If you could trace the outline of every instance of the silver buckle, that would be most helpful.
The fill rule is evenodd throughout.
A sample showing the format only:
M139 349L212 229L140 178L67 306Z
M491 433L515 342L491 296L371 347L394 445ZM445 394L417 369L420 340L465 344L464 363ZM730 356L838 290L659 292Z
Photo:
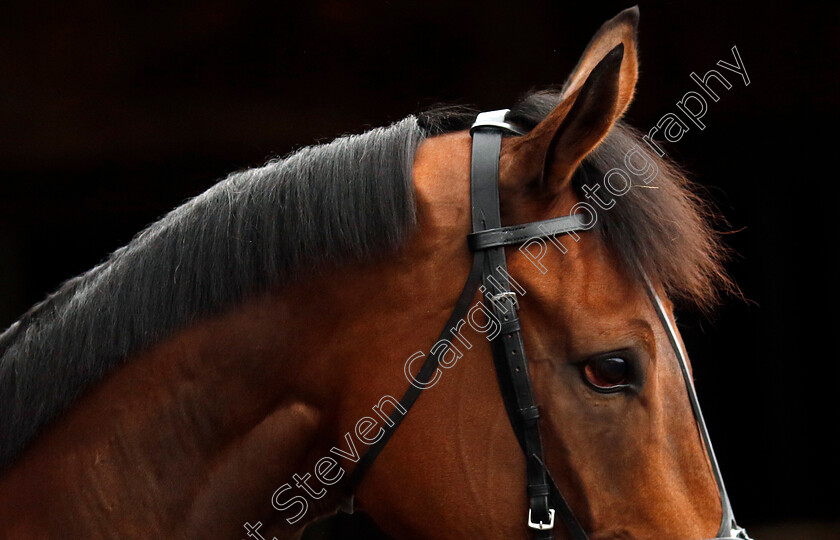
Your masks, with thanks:
M483 113L478 114L475 121L470 128L471 135L475 129L482 127L493 127L500 128L518 135L524 135L525 133L517 127L512 124L505 121L505 117L509 110L510 109L500 109L500 110L481 112Z
M509 291L489 296L489 300L494 303L496 303L503 299L509 298L516 309L519 309L518 299L516 293L512 291Z
M731 529L730 534L733 538L737 539L746 540L751 540L745 529L742 528L735 524L734 523Z
M546 525L542 522L534 523L532 520L531 510L529 507L528 518L528 527L539 530L547 530L552 529L554 525L555 510L548 508L549 521Z
M727 536L717 536L713 539L709 540L751 540L745 529L742 528L736 525L734 525L730 530Z

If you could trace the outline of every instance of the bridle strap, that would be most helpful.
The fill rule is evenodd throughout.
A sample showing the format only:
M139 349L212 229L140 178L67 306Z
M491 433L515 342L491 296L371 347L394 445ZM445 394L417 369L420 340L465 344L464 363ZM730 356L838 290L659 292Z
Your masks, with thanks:
M681 370L689 399L699 432L709 458L721 500L722 516L720 528L717 534L717 538L747 538L745 531L736 524L733 512L717 459L715 454L689 369L687 359L677 335L676 329L668 316L667 311L648 276L640 270L644 278L648 295L656 313L667 335Z
M504 247L531 238L542 238L589 228L578 215L518 226L502 227L498 195L499 158L503 130L518 134L523 133L503 120L506 110L480 114L471 130L473 141L471 169L471 192L473 231L469 236L468 245L473 253L473 264L451 314L444 326L437 341L448 338L458 323L466 317L477 290L483 293L485 305L502 323L500 336L491 343L496 371L508 416L526 460L529 509L528 522L538 540L551 540L555 509L567 525L573 540L588 540L585 533L544 465L542 445L538 425L539 416L528 370L517 312L518 306L508 278ZM343 504L345 510L352 512L354 493L364 476L395 432L437 370L446 348L439 348L429 354L414 379L417 384L410 385L386 423L383 435L361 457L344 485L347 499ZM530 235L526 238L518 239L525 233Z
M441 356L446 352L446 348L439 348L429 354L414 379L417 385L410 384L399 403L402 409L398 406L389 416L389 420L383 428L384 432L382 436L376 443L372 444L360 458L356 466L350 475L345 485L345 490L351 499L363 477L397 429L425 388L438 368ZM436 342L451 337L450 332L458 323L466 317L480 284L485 258L483 254L473 257L473 263L465 283L450 316L446 322ZM352 502L350 502L347 506L352 510Z
M468 244L471 251L479 251L497 247L522 244L530 240L590 229L595 224L585 220L577 214L520 225L501 227L474 232L467 236Z
M553 538L554 515L557 509L552 507L550 500L560 501L560 513L574 540L585 540L587 536L554 483L550 481L543 460L543 447L539 427L539 412L533 390L518 314L518 304L507 269L504 246L537 237L551 235L554 230L565 232L582 229L583 221L576 216L553 221L554 227L540 227L539 222L502 228L499 199L499 162L506 110L479 114L472 128L471 197L473 232L468 238L471 247L477 254L486 253L485 267L482 275L484 304L501 323L501 331L492 344L494 366L508 416L526 460L527 492L529 507L527 522L535 539L546 540Z

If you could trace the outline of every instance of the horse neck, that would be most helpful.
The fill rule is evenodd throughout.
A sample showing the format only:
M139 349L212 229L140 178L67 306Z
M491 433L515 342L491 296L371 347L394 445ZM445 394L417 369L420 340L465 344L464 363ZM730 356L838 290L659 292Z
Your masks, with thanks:
M315 462L344 441L344 433L353 433L353 425L384 393L399 397L407 384L402 375L402 362L426 337L449 298L441 298L439 308L411 304L412 290L435 286L423 272L399 257L387 263L369 263L328 271L252 299L230 311L199 322L135 356L86 393L44 431L0 479L0 520L22 535L34 531L93 537L113 535L119 527L170 538L173 534L230 537L241 533L245 521L281 522L282 515L270 508L271 494L295 475L311 472ZM322 500L312 500L307 519L334 509L342 495L336 487ZM282 522L280 538L292 531ZM386 358L380 353L391 348L396 351ZM392 348L394 341L409 344Z
M469 226L466 180L438 181L439 172L418 170L418 231L399 253L317 272L299 268L302 278L249 300L221 314L204 319L132 357L89 390L49 426L0 477L0 521L12 536L73 536L94 538L124 535L153 537L242 536L244 522L264 522L268 533L281 538L293 535L307 520L335 508L343 496L336 485L318 502L311 499L307 517L292 528L285 523L289 515L272 509L272 494L296 475L311 472L315 463L354 434L354 426L384 396L400 397L408 385L402 370L406 359L419 350L427 350L453 306L470 262L462 241ZM468 136L461 142L465 152L469 151ZM359 454L366 449L356 442Z

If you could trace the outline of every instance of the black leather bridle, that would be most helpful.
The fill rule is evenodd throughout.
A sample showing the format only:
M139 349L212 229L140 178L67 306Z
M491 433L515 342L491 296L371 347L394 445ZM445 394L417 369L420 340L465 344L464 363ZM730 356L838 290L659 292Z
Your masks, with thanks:
M544 462L539 425L539 415L521 333L521 324L517 314L519 307L507 270L504 246L523 244L529 240L588 230L593 224L576 214L543 221L505 227L501 225L498 182L501 142L504 135L523 135L524 131L505 120L508 109L480 113L470 131L472 136L471 183L472 233L467 236L469 249L474 253L473 264L461 293L438 341L446 339L459 322L466 317L477 290L482 292L485 307L501 322L500 332L491 342L496 373L506 410L515 434L526 459L527 493L529 505L527 524L536 540L552 540L556 513L560 516L573 540L587 540L588 536L553 480ZM721 499L723 514L717 539L748 539L746 533L736 523L682 349L675 330L660 299L650 281L645 276L647 292L678 359L698 428L710 460ZM382 450L437 369L445 348L430 353L414 379L419 384L410 386L401 399L399 408L391 414L383 435L359 460L346 485L350 503L345 505L352 509L352 496L365 473Z

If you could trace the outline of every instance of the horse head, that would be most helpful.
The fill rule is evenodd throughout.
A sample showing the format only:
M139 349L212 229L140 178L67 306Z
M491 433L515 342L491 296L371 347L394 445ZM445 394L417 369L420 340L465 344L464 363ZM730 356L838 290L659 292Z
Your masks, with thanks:
M10 537L297 537L309 521L351 506L367 514L386 532L398 538L698 538L738 534L700 412L669 302L708 307L730 283L721 267L724 251L712 226L713 214L678 169L660 156L655 144L621 122L634 94L638 73L636 30L638 11L630 8L601 26L561 90L530 93L507 111L481 115L464 108L435 109L389 126L302 150L257 169L237 173L172 212L96 268L68 282L0 336L0 520Z

